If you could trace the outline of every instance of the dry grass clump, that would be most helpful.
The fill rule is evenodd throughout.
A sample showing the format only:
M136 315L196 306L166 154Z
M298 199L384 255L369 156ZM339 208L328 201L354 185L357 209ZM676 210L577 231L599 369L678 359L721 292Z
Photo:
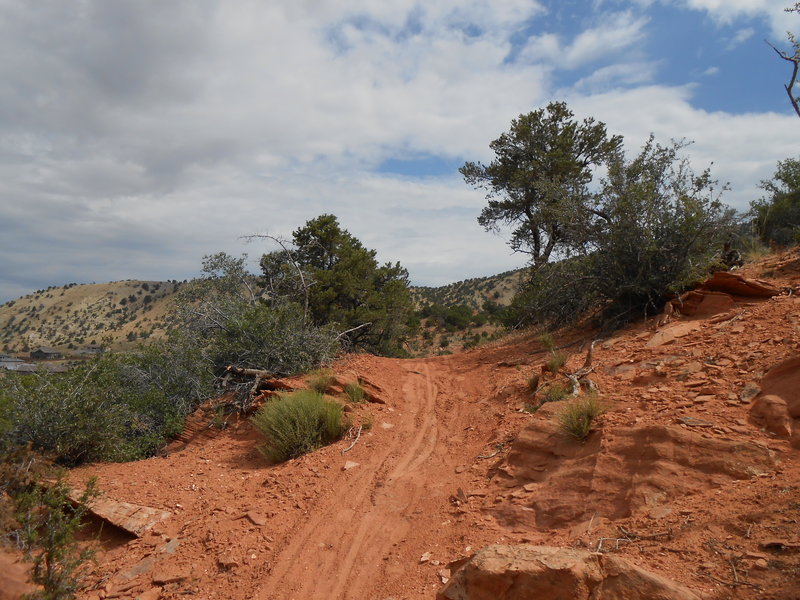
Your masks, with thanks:
M599 415L603 413L603 407L596 394L587 394L567 404L559 414L558 419L561 431L567 436L579 441L585 440L588 436L591 430L593 422Z
M328 369L317 369L309 373L308 384L310 389L321 394L325 394L334 381L334 375L332 370Z
M553 352L550 359L545 363L546 367L551 373L556 374L566 362L567 358L568 358L566 354L559 352Z

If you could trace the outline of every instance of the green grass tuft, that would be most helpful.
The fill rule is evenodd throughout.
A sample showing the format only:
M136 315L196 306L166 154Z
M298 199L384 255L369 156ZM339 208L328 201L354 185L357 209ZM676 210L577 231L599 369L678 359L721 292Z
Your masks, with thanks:
M564 400L569 395L569 391L566 385L558 382L553 382L544 389L541 396L541 403L543 404L549 402L556 402Z
M351 402L356 403L361 403L365 401L366 395L364 388L357 382L347 383L344 387L344 391L348 397Z
M300 456L339 439L347 428L343 418L342 408L339 404L325 400L321 393L310 390L302 390L287 394L265 404L252 418L253 425L265 436L266 440L260 449L266 458L276 463Z
M567 404L558 416L559 423L561 431L566 435L576 440L581 441L585 440L589 435L594 420L603 412L603 408L596 394L588 394L573 401Z

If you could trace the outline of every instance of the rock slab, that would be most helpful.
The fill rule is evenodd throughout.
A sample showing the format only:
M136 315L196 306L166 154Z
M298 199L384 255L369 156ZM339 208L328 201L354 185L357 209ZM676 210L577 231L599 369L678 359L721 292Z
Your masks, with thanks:
M456 570L448 584L437 594L437 600L525 600L537 598L552 600L701 600L698 596L684 586L638 567L619 557L580 550L543 546L525 545L510 546L494 545L482 550Z

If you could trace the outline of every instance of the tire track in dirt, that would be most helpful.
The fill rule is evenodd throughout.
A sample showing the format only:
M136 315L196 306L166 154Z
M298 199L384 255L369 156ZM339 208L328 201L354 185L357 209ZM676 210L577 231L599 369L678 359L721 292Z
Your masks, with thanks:
M260 600L365 598L368 587L374 584L382 566L382 560L390 546L402 540L411 523L411 519L420 495L424 490L425 478L414 481L416 473L435 450L439 435L436 413L437 386L433 379L428 360L404 363L403 397L397 405L402 409L402 416L389 445L371 456L369 462L359 464L359 472L331 491L324 500L314 507L311 518L290 535L290 541L279 553Z

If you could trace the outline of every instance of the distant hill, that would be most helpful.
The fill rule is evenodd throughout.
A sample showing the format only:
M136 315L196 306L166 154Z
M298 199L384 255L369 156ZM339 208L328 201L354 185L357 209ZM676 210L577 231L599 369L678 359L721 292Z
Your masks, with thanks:
M125 280L98 284L72 284L44 289L0 305L0 352L19 353L42 346L55 348L68 355L78 355L88 346L110 340L109 348L119 350L130 348L147 339L164 335L166 326L165 320L175 293L183 284L178 281L153 281ZM465 304L478 311L487 299L502 305L508 305L522 276L521 269L487 277L470 279L438 287L412 287L412 293L417 305L430 304L454 305Z
M176 281L170 282L127 280L100 284L73 284L41 290L0 306L0 347L6 352L20 352L40 346L52 347L67 353L75 353L85 346L102 343L104 338L110 337L112 348L123 349L151 336L164 335L164 318L169 308L170 300L181 284Z
M444 305L446 306L462 304L479 311L487 299L503 306L509 305L524 276L524 269L519 269L485 277L468 279L438 287L413 287L412 292L416 303L420 307L423 303Z

